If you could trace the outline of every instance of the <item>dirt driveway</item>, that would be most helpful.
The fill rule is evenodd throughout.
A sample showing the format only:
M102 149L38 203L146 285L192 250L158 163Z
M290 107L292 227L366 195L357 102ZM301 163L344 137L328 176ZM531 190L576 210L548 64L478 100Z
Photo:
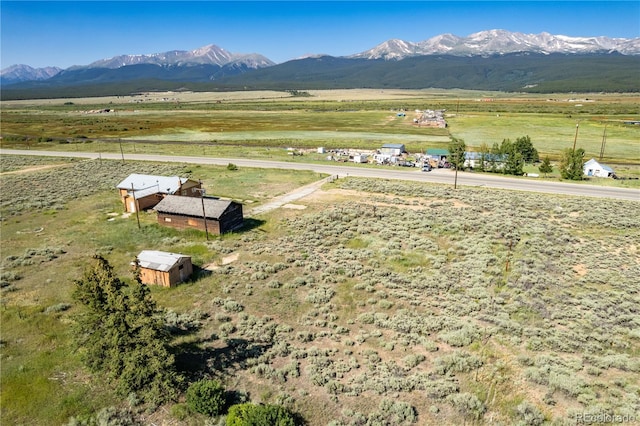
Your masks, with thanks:
M333 176L328 177L310 184L296 189L296 190L275 198L268 202L260 206L258 206L248 211L248 215L255 215L267 212L281 207L311 194L321 187L324 183L332 181L335 177Z

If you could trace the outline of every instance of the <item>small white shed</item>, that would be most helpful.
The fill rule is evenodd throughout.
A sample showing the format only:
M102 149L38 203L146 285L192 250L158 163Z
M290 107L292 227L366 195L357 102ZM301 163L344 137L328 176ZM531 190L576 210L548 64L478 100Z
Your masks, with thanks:
M615 176L615 172L612 168L605 165L599 163L594 159L592 158L584 164L583 169L583 175L590 177L611 177Z

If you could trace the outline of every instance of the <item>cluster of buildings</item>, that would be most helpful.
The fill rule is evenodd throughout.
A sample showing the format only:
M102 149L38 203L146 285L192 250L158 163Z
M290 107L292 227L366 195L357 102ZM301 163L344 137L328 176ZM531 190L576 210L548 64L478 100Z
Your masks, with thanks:
M369 163L381 165L387 165L417 167L429 163L433 168L444 167L448 167L448 163L446 159L449 154L446 149L428 149L426 155L420 154L409 154L406 149L405 145L400 143L388 143L376 150L370 151L344 149L340 150L332 150L326 159L332 161L362 163ZM325 153L324 148L318 148L318 153Z
M421 127L446 128L447 124L444 117L446 110L432 110L428 109L423 111L417 110L415 112L420 115L414 119L414 123Z
M360 163L370 163L384 165L426 167L430 169L441 168L450 168L448 159L450 155L448 149L436 148L427 149L425 153L411 154L407 152L404 144L398 143L386 143L377 151L333 150L327 159L336 161ZM465 152L464 168L480 168L480 162L485 161L484 168L492 166L499 170L503 167L506 160L506 155L499 155L488 153L483 155L479 152ZM616 178L615 171L610 167L602 164L594 159L590 159L583 165L584 177L609 177ZM318 152L325 153L324 148L318 148Z
M153 209L157 214L158 225L179 229L197 229L212 234L219 235L239 229L243 226L243 205L234 201L206 196L200 181L176 176L160 176L140 174L131 174L117 185L125 213L133 213ZM142 283L172 287L189 278L194 270L189 256L152 250L144 250L137 257L134 263L139 269Z
M205 191L202 187L201 182L176 176L159 176L139 174L132 174L117 185L125 212L133 213L138 211L152 209L156 211L158 224L178 229L197 229L219 235L241 228L243 224L242 204L229 200L225 200L215 197L205 196Z
M132 213L152 209L157 213L157 221L159 225L180 229L197 229L212 234L219 235L237 230L243 226L243 205L235 201L206 196L200 181L176 176L161 176L138 174L132 174L117 185L125 212ZM142 283L171 287L188 279L193 274L193 267L190 256L153 250L143 250L132 264L139 269ZM377 163L382 164L407 165L407 153L404 144L385 144L370 157ZM415 155L416 162L411 165L433 168L449 167L448 159L449 153L447 149L428 149L425 155ZM584 175L590 177L616 177L613 169L594 160L590 159L583 166ZM482 157L476 152L466 152L465 157L465 167L475 167ZM348 157L355 162L369 162L369 155L359 153ZM504 160L494 159L499 162Z
M417 167L427 164L434 168L450 167L446 159L449 154L447 149L428 149L426 154L409 154L406 149L405 145L400 143L387 143L377 150L373 151L363 151L339 150L327 157L328 160L359 163L369 163L381 165L387 165Z

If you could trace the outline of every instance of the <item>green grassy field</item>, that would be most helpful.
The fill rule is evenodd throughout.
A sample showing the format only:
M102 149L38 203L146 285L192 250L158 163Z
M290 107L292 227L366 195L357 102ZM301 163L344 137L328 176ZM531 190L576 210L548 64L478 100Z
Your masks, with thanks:
M450 119L453 135L464 140L470 146L477 148L483 143L491 147L494 143L502 141L496 139L496 135L504 135L504 139L514 140L523 135L529 135L539 153L557 159L564 148L572 148L575 139L576 146L585 149L585 158L599 158L603 140L605 140L605 152L602 160L636 164L640 163L640 128L623 124L624 117L610 118L599 116L591 116L581 117L551 114L514 114L486 113L458 116ZM576 141L576 123L579 127Z
M571 98L462 91L312 91L310 97L291 97L281 92L237 92L233 93L150 95L140 102L119 98L74 100L71 105L61 101L25 101L5 102L2 109L3 135L2 145L54 149L63 141L108 139L112 142L96 149L118 150L115 141L137 141L135 149L152 152L160 150L172 153L171 148L154 144L145 145L144 141L195 143L192 153L211 149L213 155L225 155L231 145L233 153L253 155L256 147L335 148L378 149L384 143L404 142L410 152L422 152L428 148L447 146L450 135L464 139L468 146L477 149L483 142L490 146L503 140L528 135L540 153L558 159L562 150L573 145L576 124L581 123L576 146L584 148L588 156L599 157L606 125L606 144L603 160L618 164L640 164L640 128L623 122L639 119L638 96L619 94L595 94L575 95ZM447 109L448 129L431 129L413 125L414 109ZM109 107L110 113L89 113ZM399 110L407 111L406 117L396 117ZM179 101L166 102L167 96L177 97ZM203 149L200 144L211 145ZM73 148L58 146L63 150Z

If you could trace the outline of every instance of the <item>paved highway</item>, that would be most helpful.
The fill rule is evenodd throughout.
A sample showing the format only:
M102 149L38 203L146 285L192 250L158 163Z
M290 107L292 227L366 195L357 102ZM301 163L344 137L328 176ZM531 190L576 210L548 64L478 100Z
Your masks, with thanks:
M331 175L364 177L438 183L453 185L455 172L447 169L438 169L431 172L423 172L417 168L383 167L373 168L331 164L312 164L239 158L219 158L157 155L153 154L125 154L125 160L172 162L199 164L224 165L232 163L240 167L273 168L296 170L308 170ZM512 178L496 175L478 174L470 172L458 172L457 184L463 186L479 186L492 188L576 196L640 201L640 190L571 183L542 181L531 178ZM0 149L0 156L9 154L24 155L66 157L95 159L99 158L121 160L121 154L115 153L68 152Z

